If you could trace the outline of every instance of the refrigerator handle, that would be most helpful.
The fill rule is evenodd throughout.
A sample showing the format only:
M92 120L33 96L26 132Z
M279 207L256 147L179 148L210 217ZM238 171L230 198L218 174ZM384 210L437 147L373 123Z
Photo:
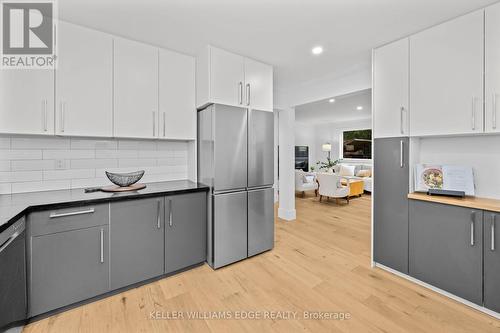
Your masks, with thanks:
M274 185L272 184L267 185L259 186L247 188L247 191L255 191L268 189L272 189Z

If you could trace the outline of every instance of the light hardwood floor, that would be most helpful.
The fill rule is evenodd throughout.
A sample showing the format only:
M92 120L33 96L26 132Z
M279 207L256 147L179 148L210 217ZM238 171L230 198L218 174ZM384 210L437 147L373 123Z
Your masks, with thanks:
M32 324L25 328L25 332L258 332L500 332L500 322L495 319L382 270L370 268L370 196L364 196L336 206L335 201L319 203L317 199L309 195L304 198L297 198L297 220L293 222L276 221L276 249L264 254L216 271L205 265L196 269L71 310ZM196 320L150 319L150 311L160 311L164 317L170 312L195 311L228 311L235 317L239 311L297 311L299 319L231 320L204 319ZM303 311L347 312L352 317L347 320L307 320L302 318Z

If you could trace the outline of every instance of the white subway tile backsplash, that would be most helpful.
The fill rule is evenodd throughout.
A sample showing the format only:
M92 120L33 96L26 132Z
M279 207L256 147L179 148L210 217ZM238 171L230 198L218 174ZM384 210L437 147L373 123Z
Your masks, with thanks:
M139 156L139 152L136 150L96 150L95 153L95 157L98 158L136 158Z
M116 159L75 159L70 161L70 168L75 169L88 169L93 168L91 169L102 168L114 168L118 167L118 160Z
M10 171L11 169L11 161L7 160L0 160L0 171Z
M189 146L187 142L177 141L160 141L156 140L69 138L54 137L14 136L2 135L0 139L0 194L78 188L111 185L104 172L130 172L144 169L146 173L141 182L151 182L184 179L188 179L188 156Z
M142 150L138 152L140 158L154 158L154 157L158 158L162 158L173 157L173 151L168 150L150 151L144 150L143 152Z
M71 182L71 188L74 189L90 187L104 186L111 185L113 184L106 178L91 178L89 179L72 179Z
M11 147L11 138L9 137L2 137L4 136L0 137L0 149L10 149Z
M38 159L42 159L42 150L0 150L0 160L17 160Z
M60 190L67 189L71 188L71 180L60 180L58 181L48 181L32 182L28 182L12 183L12 193L32 192L41 191Z
M121 167L137 167L156 166L157 164L157 159L152 158L146 159L141 159L138 158L134 159L119 159L118 162L118 166Z
M123 150L157 150L157 144L155 141L145 140L130 140L124 139L118 141L118 149Z
M20 182L37 181L42 180L42 171L10 171L6 172L0 172L0 183L9 183Z
M80 179L91 178L95 177L95 169L72 169L68 170L51 170L43 171L43 180L50 180L71 179Z
M24 171L45 170L51 170L55 168L55 161L53 160L15 160L11 161L11 167L13 171Z
M43 150L43 159L83 159L94 158L97 151L93 150Z
M71 140L71 149L84 149L89 150L87 149L96 150L116 150L118 146L118 142L115 140L105 140L81 138L75 138Z
M38 137L34 138L26 137L13 137L11 140L11 149L70 149L70 138L46 137Z
M0 194L10 194L12 191L12 187L11 183L0 183Z

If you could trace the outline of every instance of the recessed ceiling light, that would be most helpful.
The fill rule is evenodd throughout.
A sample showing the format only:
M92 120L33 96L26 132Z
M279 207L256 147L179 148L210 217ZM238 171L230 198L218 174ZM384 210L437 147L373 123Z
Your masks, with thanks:
M335 101L334 97L333 99L332 97L330 100L329 98L329 103L334 103Z
M362 106L358 106L357 105L356 110L361 111L359 110L363 110L363 107Z
M317 46L312 49L312 53L315 55L318 55L322 53L323 52L323 48L321 46Z

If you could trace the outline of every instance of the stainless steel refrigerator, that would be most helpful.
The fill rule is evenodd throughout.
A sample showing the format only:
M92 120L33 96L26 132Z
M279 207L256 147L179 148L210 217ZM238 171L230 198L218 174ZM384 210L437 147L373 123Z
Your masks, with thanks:
M273 206L274 158L274 136L273 113L269 112L217 104L213 104L198 112L198 181L210 187L207 249L207 262L215 269L263 252L272 249L274 244L274 210Z

